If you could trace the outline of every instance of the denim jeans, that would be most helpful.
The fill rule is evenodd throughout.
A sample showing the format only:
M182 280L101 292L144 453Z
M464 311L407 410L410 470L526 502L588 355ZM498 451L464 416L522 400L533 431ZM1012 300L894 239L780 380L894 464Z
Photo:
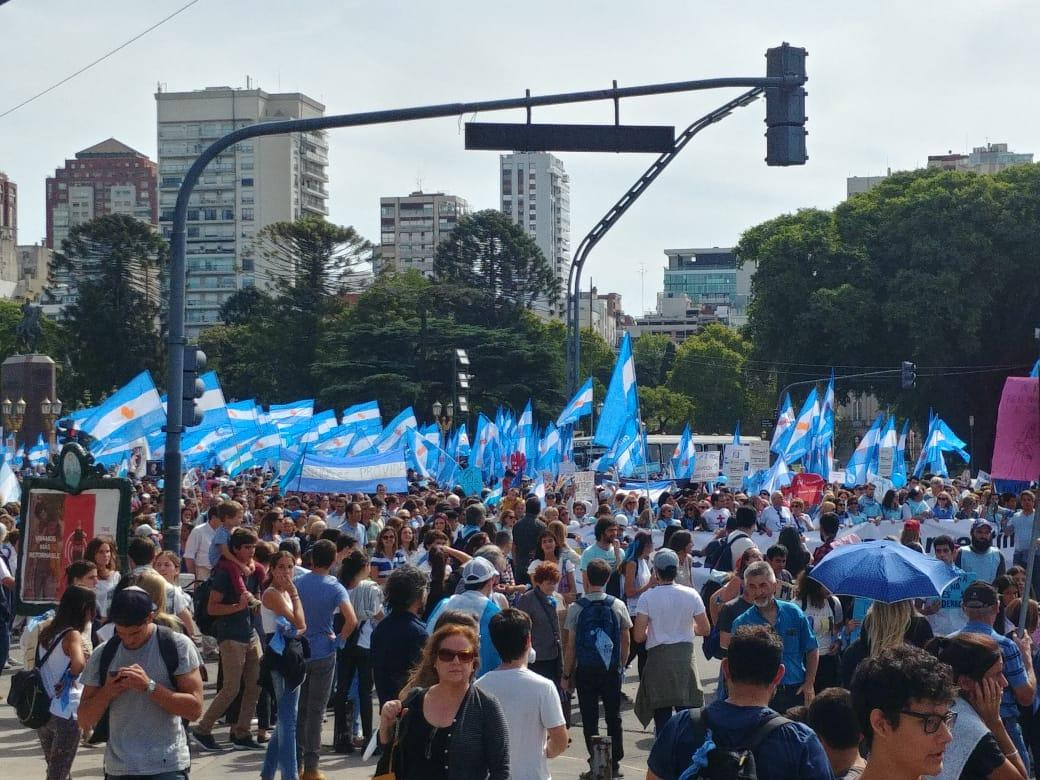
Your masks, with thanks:
M323 718L332 687L336 663L336 656L334 652L322 659L306 662L307 675L301 687L297 731L298 750L302 751L304 769L317 769L319 761Z
M280 768L282 780L297 780L299 774L297 760L296 740L297 714L301 685L289 690L284 678L275 671L271 674L278 715L278 720L267 747L264 763L261 772L261 777L265 780L273 780L276 770Z

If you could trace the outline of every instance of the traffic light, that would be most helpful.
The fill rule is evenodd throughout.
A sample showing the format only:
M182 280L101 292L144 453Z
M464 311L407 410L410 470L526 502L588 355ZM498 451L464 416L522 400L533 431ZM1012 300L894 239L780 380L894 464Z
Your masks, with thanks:
M187 427L193 427L201 424L203 417L203 411L199 406L198 401L203 395L205 391L205 386L199 375L206 369L207 356L194 345L184 345L182 408L182 426Z
M902 389L914 389L917 377L917 367L915 363L904 360L901 364L901 385Z
M799 85L788 87L770 87L765 89L766 100L767 148L766 163L771 166L804 165L807 159L806 138L805 89ZM808 54L804 48L791 46L785 42L780 46L766 50L767 77L799 77L804 81L806 77L805 59Z

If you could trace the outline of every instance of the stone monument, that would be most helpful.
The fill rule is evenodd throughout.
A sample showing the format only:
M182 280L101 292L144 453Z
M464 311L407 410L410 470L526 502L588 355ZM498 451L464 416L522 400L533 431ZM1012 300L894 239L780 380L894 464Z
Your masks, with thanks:
M56 364L50 357L35 352L42 334L41 309L26 301L22 307L23 319L16 328L17 349L23 353L10 356L0 366L0 400L9 399L13 402L24 399L26 406L24 418L17 434L17 440L31 447L41 432L47 440L47 432L41 410L41 404L45 399L53 401L56 397ZM10 436L11 431L5 431L5 437Z

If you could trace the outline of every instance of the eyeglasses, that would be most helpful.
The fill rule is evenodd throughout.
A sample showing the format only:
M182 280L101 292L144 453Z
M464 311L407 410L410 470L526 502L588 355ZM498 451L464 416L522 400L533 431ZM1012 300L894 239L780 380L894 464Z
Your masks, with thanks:
M474 662L476 656L476 652L470 650L462 651L453 650L446 648L440 648L437 652L437 659L441 662L446 663L450 663L457 659L460 662L465 664Z
M925 734L935 734L939 729L940 725L945 724L950 731L952 731L957 720L958 713L952 710L943 715L939 715L934 713L922 713L906 710L900 710L900 713L922 720Z

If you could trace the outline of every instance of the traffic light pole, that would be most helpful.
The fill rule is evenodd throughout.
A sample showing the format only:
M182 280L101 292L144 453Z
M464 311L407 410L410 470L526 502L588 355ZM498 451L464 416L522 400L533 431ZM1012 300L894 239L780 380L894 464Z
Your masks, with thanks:
M782 410L783 398L792 389L800 386L815 385L821 382L826 382L831 379L838 380L878 377L886 377L900 373L898 369L883 370L836 376L827 376L811 380L803 380L790 383L783 388L778 396L778 400L776 416L778 420Z
M614 226L640 196L678 155L694 136L704 129L724 119L735 109L749 105L760 96L764 88L756 87L700 118L686 128L676 141L673 149L661 155L588 233L580 243L571 265L568 282L567 317L569 342L568 359L568 394L573 395L581 385L580 366L580 303L581 273L590 252L610 229ZM592 294L590 290L590 311Z
M183 396L184 345L184 315L186 272L186 221L189 199L205 167L222 152L237 143L251 138L330 129L412 121L476 113L608 100L616 103L621 99L723 88L745 88L791 90L805 83L804 75L782 75L778 76L718 78L576 92L435 105L261 123L240 128L221 137L202 152L187 172L179 190L172 221L169 308L167 406L167 419L164 464L164 542L169 545L168 549L179 550L181 480L182 472L181 438L184 431L180 400Z

